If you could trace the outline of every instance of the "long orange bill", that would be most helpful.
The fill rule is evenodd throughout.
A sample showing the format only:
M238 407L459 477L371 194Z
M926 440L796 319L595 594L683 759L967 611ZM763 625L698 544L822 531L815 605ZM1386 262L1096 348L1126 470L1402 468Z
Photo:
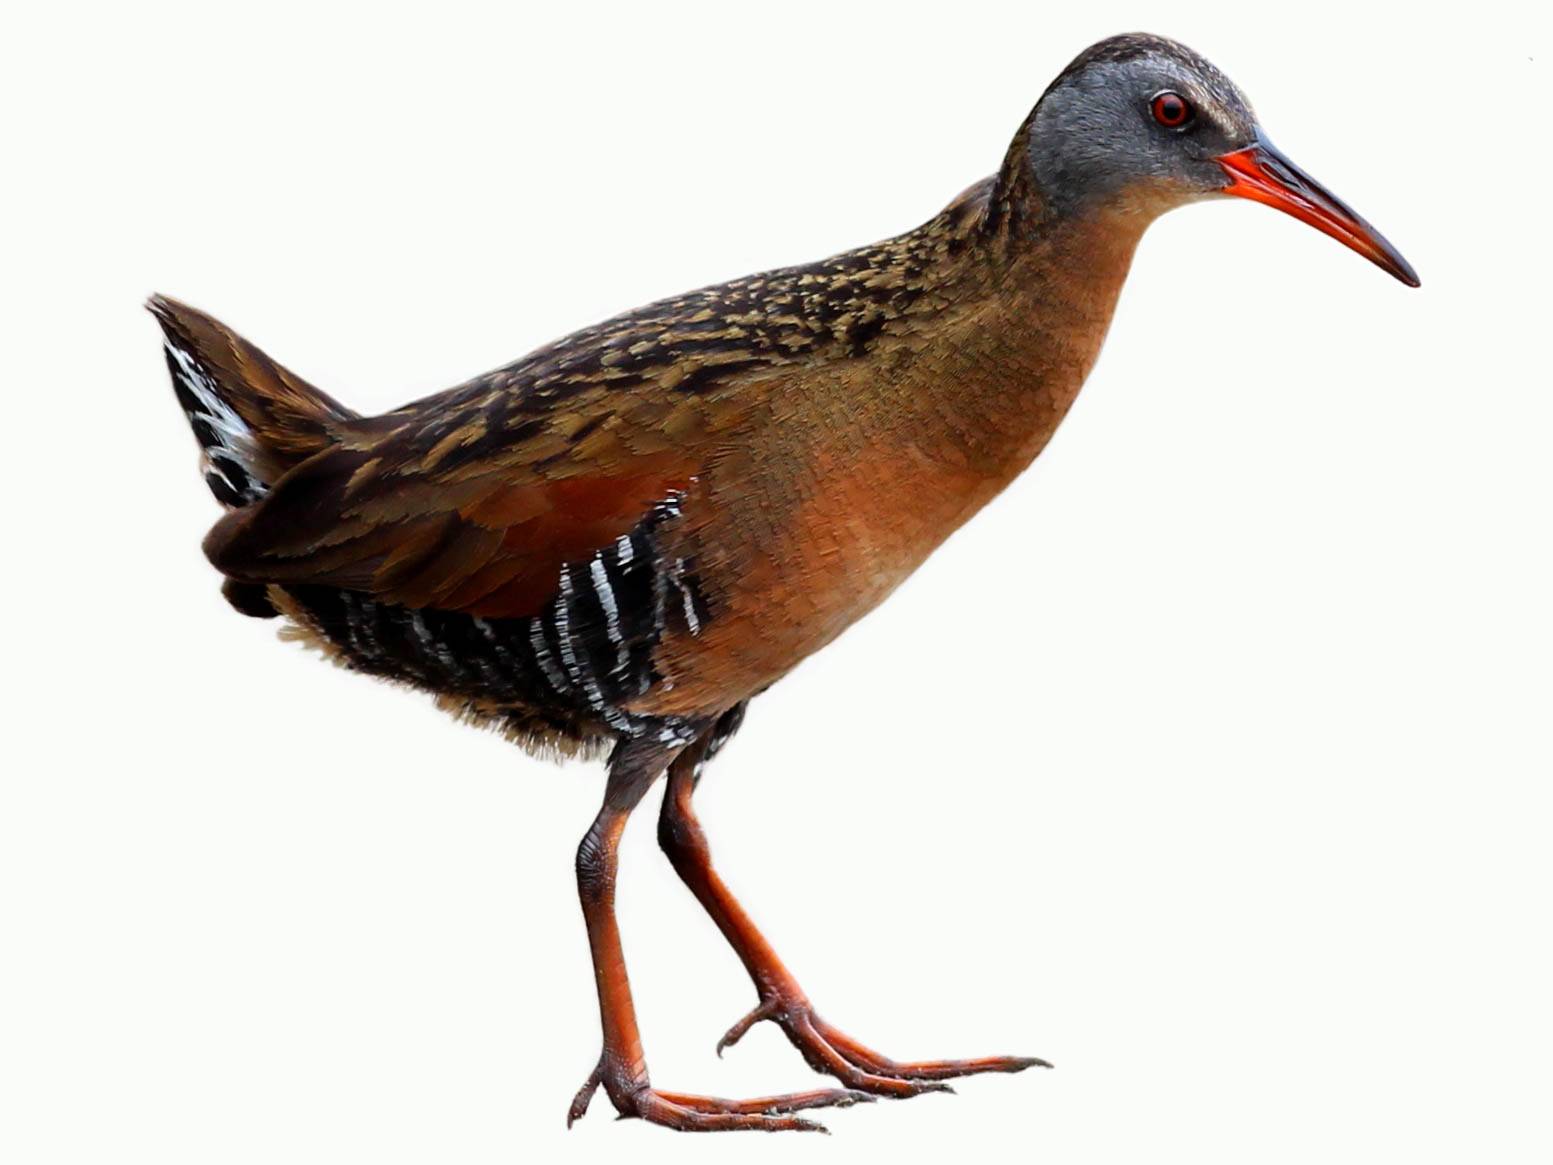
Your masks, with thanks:
M1224 193L1259 201L1289 214L1343 243L1411 287L1421 286L1417 274L1401 254L1364 219L1288 159L1258 132L1254 144L1219 156L1217 160L1230 179Z

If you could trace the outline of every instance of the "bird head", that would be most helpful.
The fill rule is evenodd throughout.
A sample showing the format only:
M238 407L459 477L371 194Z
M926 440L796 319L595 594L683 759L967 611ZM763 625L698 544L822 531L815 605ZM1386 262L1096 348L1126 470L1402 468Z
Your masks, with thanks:
M1224 195L1248 198L1279 209L1332 236L1410 286L1420 285L1412 267L1378 231L1276 149L1263 133L1245 96L1220 70L1185 46L1161 37L1133 33L1110 38L1086 49L1053 81L1033 111L1022 135L1024 157L1043 202L1056 214L1081 214L1104 206L1151 216L1194 200Z

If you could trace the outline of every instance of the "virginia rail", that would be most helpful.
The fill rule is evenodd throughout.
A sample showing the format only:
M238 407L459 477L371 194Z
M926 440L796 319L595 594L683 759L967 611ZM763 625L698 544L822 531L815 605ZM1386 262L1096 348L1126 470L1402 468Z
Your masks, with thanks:
M1268 144L1239 90L1209 62L1169 39L1128 34L1091 46L1057 76L1019 129L999 169L916 230L809 265L770 271L663 300L570 335L506 367L380 416L359 416L301 380L214 319L168 299L153 297L176 393L203 450L206 482L227 511L204 542L233 606L250 616L285 616L293 631L348 667L427 690L456 715L496 727L527 749L550 754L609 753L605 800L575 862L602 1012L603 1054L569 1111L580 1117L600 1085L620 1113L686 1130L819 1128L791 1111L944 1089L948 1077L1042 1065L1030 1057L901 1063L868 1048L823 1020L714 870L691 801L703 766L738 728L748 701L879 603L943 541L1032 461L1055 431L1094 362L1141 233L1158 214L1195 200L1229 194L1264 202L1310 223L1415 287L1413 269L1375 230ZM762 1019L778 1023L812 1067L846 1087L738 1102L664 1092L650 1086L613 910L618 843L629 814L662 774L669 776L658 836L674 867L742 959L756 986L759 1004L722 1039L725 1047Z

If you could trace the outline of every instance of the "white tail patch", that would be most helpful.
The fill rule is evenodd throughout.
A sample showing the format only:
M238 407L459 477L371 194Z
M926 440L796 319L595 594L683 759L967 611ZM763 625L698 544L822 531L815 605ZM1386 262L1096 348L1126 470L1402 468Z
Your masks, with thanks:
M201 365L195 356L169 339L164 339L170 367L186 414L201 444L203 456L202 468L213 491L227 504L245 504L258 500L268 489L258 468L260 448L252 429L222 396L217 382Z

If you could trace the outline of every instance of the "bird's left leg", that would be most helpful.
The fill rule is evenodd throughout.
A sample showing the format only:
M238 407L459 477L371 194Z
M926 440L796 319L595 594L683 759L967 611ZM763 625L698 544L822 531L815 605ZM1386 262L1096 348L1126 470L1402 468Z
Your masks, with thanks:
M1033 1066L1050 1067L1046 1061L1027 1057L997 1057L900 1063L869 1048L819 1018L804 991L713 868L708 842L691 806L699 770L713 738L708 733L680 754L669 768L669 781L659 822L659 842L677 872L705 908L746 967L759 993L759 1004L719 1041L718 1053L737 1042L756 1023L767 1020L777 1023L814 1070L836 1077L853 1090L899 1098L948 1088L943 1079L990 1072L1017 1072Z

